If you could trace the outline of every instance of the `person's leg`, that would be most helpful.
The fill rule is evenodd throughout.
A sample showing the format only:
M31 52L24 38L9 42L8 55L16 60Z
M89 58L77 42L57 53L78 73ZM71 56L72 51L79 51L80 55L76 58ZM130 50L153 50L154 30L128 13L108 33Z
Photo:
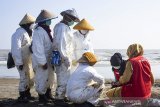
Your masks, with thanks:
M38 66L40 67L36 67L35 72L36 70L36 91L38 92L39 98L39 102L48 102L48 100L45 95L45 94L47 90L48 76L48 68L47 70L43 70L42 67Z
M28 102L28 100L26 96L26 93L25 92L28 87L27 84L28 86L27 82L27 78L26 73L24 69L23 70L19 70L18 66L17 68L19 72L20 77L19 84L19 94L18 101L21 102Z
M56 95L56 99L64 99L65 98L66 90L66 86L70 75L70 71L64 64L63 62L61 65L62 66L57 66L56 68L57 80L57 84Z
M52 88L56 88L56 78L54 69L49 63L48 68L48 73L49 71L48 76L47 90L45 94L48 99L50 100L54 100L54 97L52 95Z

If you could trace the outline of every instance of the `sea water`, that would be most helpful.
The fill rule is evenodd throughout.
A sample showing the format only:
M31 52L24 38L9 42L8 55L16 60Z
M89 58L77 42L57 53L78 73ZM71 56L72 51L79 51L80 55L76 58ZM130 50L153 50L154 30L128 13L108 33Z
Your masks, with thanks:
M114 79L114 76L112 71L111 66L109 61L111 56L116 52L118 52L122 54L123 59L127 59L126 50L122 49L116 50L118 49L97 49L96 48L95 53L97 56L99 60L99 61L94 67L100 75L101 75L107 79ZM146 57L150 63L151 65L151 69L155 78L156 79L160 79L160 50L145 50L144 53L144 57ZM7 55L9 51L10 50L0 50L0 77L3 78L3 77L8 78L19 78L19 74L16 68L16 67L9 69L7 69L6 65Z

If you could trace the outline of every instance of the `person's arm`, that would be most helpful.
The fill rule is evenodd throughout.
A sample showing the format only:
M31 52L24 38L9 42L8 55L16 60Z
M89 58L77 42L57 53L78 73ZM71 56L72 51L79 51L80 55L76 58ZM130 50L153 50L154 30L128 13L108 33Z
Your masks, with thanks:
M12 37L12 50L11 48L12 52L12 55L14 59L15 65L19 65L17 66L22 65L23 65L22 56L21 52L22 44L23 36L22 32L16 32Z
M151 73L151 80L152 86L154 83L154 78L152 72Z
M44 40L43 36L44 38L42 30L41 32L37 32L35 31L33 35L33 38L32 45L33 43L32 47L34 56L35 56L38 63L38 64L42 66L46 64L47 62L46 55L45 57L45 52L44 47L45 49L44 44L44 42L43 38Z
M132 66L130 61L127 61L125 70L122 76L120 76L119 82L120 84L124 84L130 81L132 74L133 70L132 72Z

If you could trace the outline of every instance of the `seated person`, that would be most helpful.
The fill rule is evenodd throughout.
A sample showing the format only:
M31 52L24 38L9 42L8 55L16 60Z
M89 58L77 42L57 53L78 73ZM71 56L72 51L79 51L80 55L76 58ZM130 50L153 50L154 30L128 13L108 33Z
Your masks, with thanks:
M67 96L69 100L75 103L80 104L84 103L93 105L88 107L93 107L98 104L100 95L104 86L104 78L96 72L96 70L92 67L97 61L97 60L94 54L90 52L85 52L82 57L78 60L79 64L77 69L75 70L68 81L67 86Z
M143 58L143 47L139 44L132 44L128 47L127 52L127 54L129 58L126 64L126 67L124 72L122 76L120 76L119 81L120 87L113 88L107 91L106 93L107 97L111 98L116 97L124 97L122 98L130 97L134 97L141 98L145 99L150 98L151 94L151 88L154 83L154 80L153 75L151 71L151 67L149 62L148 61L144 56Z
M125 69L126 64L126 60L124 60L123 61L122 56L120 53L116 53L112 56L111 57L110 61L112 68L112 70L114 74L115 78L115 82L112 82L112 88L116 87L117 86L116 82L117 84L117 80L118 82L121 75L122 76Z

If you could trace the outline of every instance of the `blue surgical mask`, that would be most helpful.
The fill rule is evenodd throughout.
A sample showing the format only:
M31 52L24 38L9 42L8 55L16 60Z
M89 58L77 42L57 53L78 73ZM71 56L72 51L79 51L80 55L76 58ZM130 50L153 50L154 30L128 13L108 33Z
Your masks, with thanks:
M48 26L52 25L51 24L51 20L47 20L45 24Z

